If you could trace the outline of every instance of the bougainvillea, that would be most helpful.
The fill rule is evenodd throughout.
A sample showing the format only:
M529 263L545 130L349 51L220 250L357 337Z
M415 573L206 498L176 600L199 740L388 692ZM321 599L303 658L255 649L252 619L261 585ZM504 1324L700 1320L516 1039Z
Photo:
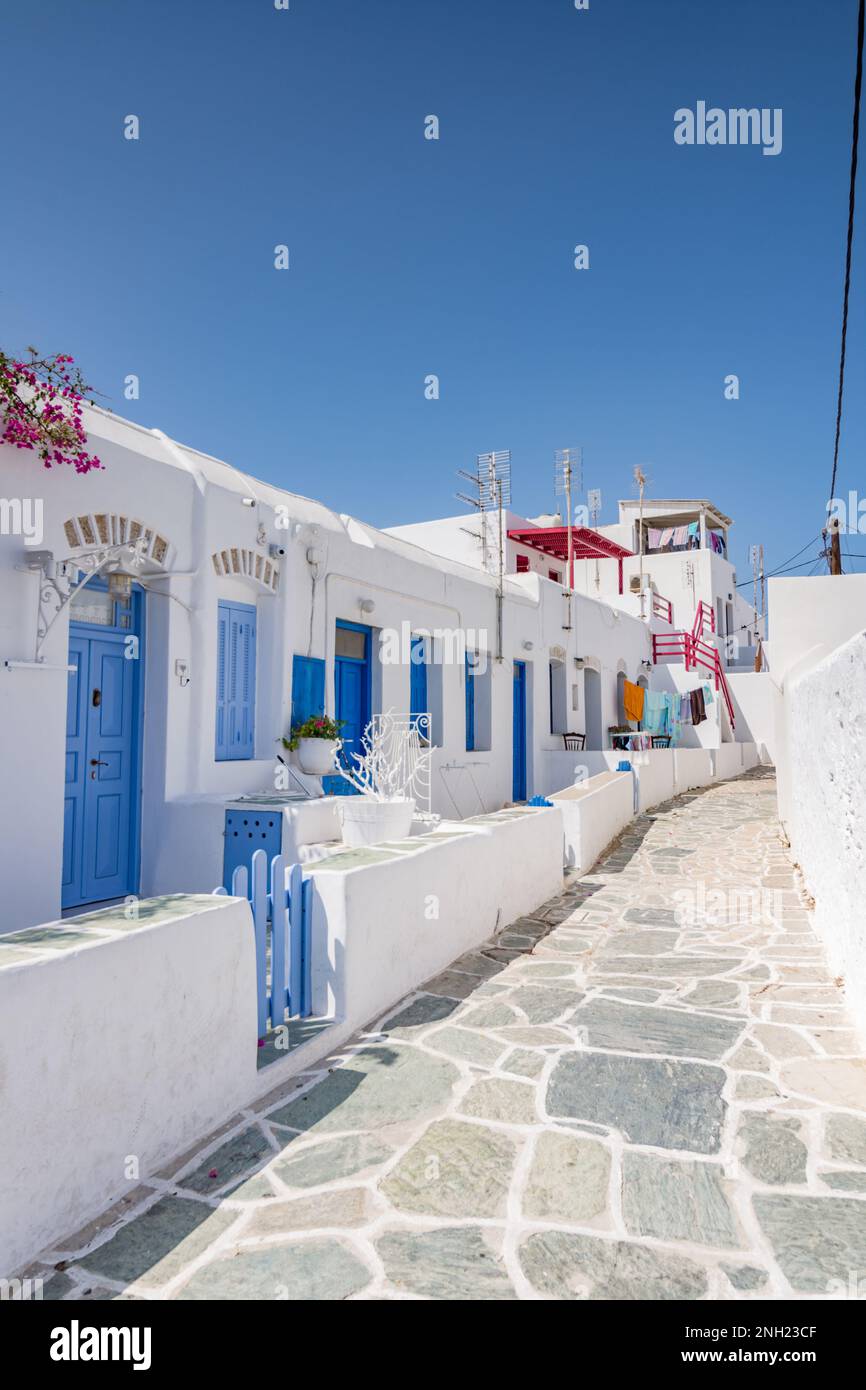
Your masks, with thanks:
M46 468L59 464L70 464L81 474L103 466L97 457L87 452L87 438L82 416L82 408L90 390L71 356L63 354L40 357L35 348L28 348L29 361L21 361L0 351L0 442L38 452Z

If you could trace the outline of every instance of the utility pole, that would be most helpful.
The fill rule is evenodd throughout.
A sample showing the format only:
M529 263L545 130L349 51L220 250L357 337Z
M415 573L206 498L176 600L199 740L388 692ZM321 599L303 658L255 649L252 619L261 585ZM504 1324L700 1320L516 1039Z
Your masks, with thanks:
M834 516L828 523L830 538L830 544L827 553L830 575L842 575L840 543L839 518Z
M640 466L635 466L633 475L639 489L639 574L640 596L640 618L645 619L645 606L643 578L644 535L643 518L643 506L646 478Z
M759 547L759 567L760 581L761 603L761 616L764 632L766 636L766 597L763 542Z
M753 608L755 632L755 646L754 671L760 672L762 665L762 646L761 629L759 624L758 592L760 583L760 613L762 624L764 616L764 579L763 544L751 546L751 557L753 569Z

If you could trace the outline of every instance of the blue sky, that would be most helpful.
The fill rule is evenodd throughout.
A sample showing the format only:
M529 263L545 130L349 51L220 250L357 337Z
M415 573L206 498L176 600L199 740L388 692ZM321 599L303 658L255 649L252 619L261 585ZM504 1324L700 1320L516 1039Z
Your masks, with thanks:
M654 496L709 496L736 520L731 553L746 579L749 544L764 541L769 567L816 554L832 461L850 153L856 0L593 1L584 13L567 0L293 0L287 13L258 0L45 0L7 10L2 22L5 202L0 235L0 342L8 350L72 351L108 407L273 481L381 525L457 513L455 471L484 449L512 449L514 509L529 514L553 508L552 450L582 445L585 486L601 488L607 522L642 464ZM783 108L783 152L770 158L754 147L682 147L673 142L674 111L704 99L709 105ZM855 242L846 400L837 492L863 487L866 231ZM142 122L139 142L123 139L123 118L132 112ZM590 270L573 269L575 244L590 246ZM273 247L290 246L290 270L273 269ZM123 400L126 374L140 376L140 400ZM740 376L740 400L724 400L724 376ZM439 116L440 140L424 140L426 115ZM424 379L439 375L440 399L425 400ZM850 536L842 546L866 554L866 537Z

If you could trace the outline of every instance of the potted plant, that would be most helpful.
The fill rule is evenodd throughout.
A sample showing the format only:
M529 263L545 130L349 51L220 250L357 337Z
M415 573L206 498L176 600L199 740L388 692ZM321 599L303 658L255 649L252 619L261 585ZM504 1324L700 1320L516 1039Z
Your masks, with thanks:
M299 764L302 771L310 775L323 776L334 770L337 753L341 745L339 733L345 721L337 721L325 715L315 715L292 727L290 739L283 738L282 743L288 750L297 751Z

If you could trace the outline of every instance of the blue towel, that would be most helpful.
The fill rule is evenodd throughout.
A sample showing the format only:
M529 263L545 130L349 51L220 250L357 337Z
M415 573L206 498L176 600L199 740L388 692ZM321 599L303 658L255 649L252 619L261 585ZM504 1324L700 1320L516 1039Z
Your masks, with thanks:
M642 722L644 730L651 735L663 735L670 733L670 706L671 698L667 693L646 691L645 695Z

